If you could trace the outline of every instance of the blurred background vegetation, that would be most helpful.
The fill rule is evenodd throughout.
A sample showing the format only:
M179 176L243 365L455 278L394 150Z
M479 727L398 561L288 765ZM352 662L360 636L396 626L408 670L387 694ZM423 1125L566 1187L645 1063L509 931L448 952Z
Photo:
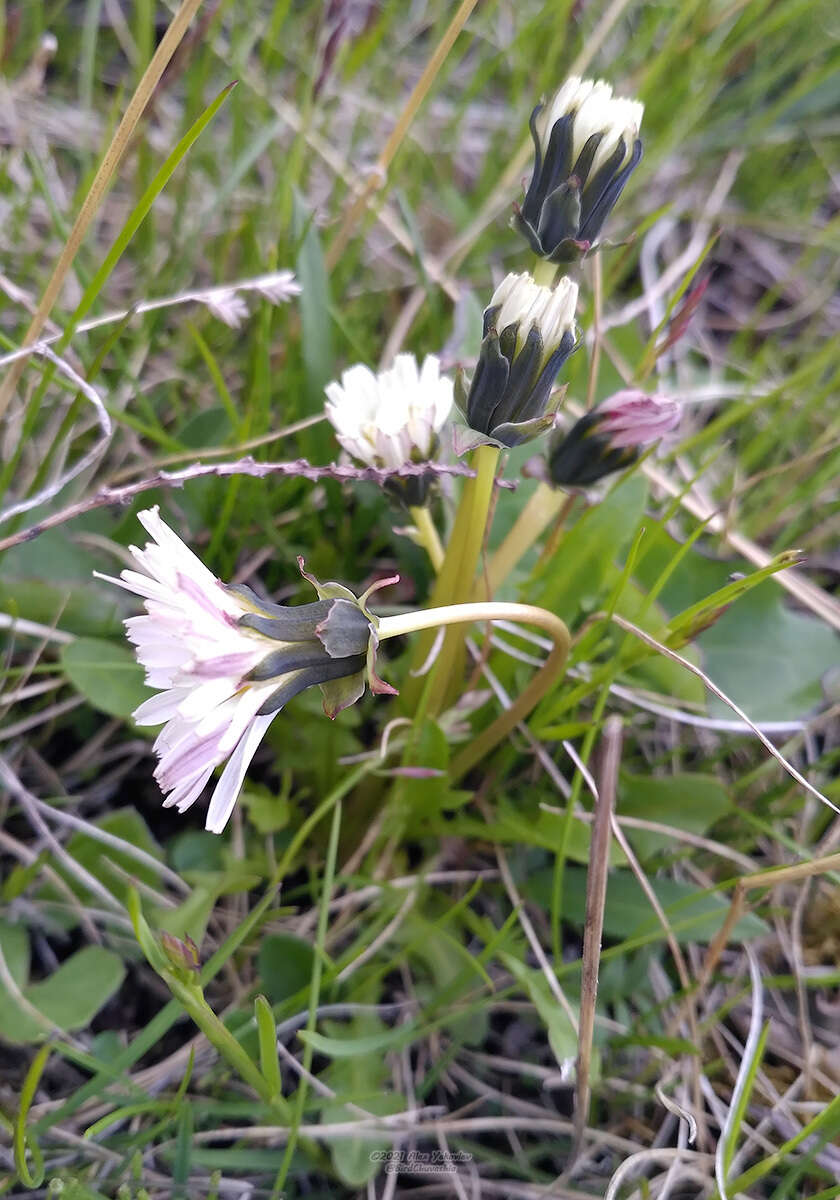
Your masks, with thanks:
M613 243L586 266L579 317L587 342L563 371L571 402L604 398L636 374L685 404L680 442L613 482L602 504L575 503L553 554L526 557L502 594L556 610L576 635L571 673L528 722L455 792L440 778L393 778L374 753L396 708L369 698L330 724L307 692L273 724L225 837L204 833L198 808L183 816L161 808L147 736L129 718L145 691L121 635L133 603L91 578L94 569L118 572L139 532L135 512L152 502L221 578L255 582L281 602L308 601L295 564L358 589L398 570L388 605L422 604L433 579L421 551L399 531L409 520L371 483L213 476L92 510L3 551L0 561L0 863L0 1119L5 1193L99 1197L309 1196L716 1197L818 1198L840 1195L837 1023L840 931L837 874L820 868L748 893L750 906L709 961L738 877L832 855L840 830L832 812L779 769L744 723L686 667L598 615L614 610L670 646L712 679L828 798L838 803L840 415L836 400L840 355L840 15L828 0L479 1L475 4L382 181L375 165L408 97L457 10L441 0L204 0L156 87L52 308L45 333L68 331L63 359L101 395L113 432L102 454L52 497L36 498L98 443L97 413L74 379L30 358L0 423L0 544L78 500L202 460L334 460L338 448L322 414L324 384L357 360L376 366L403 349L470 366L493 285L527 258L507 220L530 165L529 112L570 73L598 75L645 102L644 158L605 231ZM119 121L178 6L153 0L4 0L0 111L0 340L9 352L20 344ZM604 788L611 777L596 751L608 713L624 718L616 807L626 844L612 843L587 1124L577 1148L572 1124L591 793L581 755ZM171 997L168 975L146 964L128 914L131 885L151 927L199 944L207 1005L283 1094L269 1103ZM541 648L505 635L470 688L522 690ZM442 770L471 710L462 706L418 730L417 764ZM252 288L197 303L184 294L290 268L303 293L279 305ZM497 545L535 486L519 476L532 445L510 454L489 542ZM653 335L701 280L708 284L683 336L652 364ZM437 1175L408 1162L389 1176L374 1153L391 1148L462 1156ZM258 993L270 1002L280 1048L272 1069L253 1006ZM748 587L776 554L794 548L803 564ZM441 529L451 522L456 484L446 480L434 506ZM348 1123L404 1114L365 1137ZM388 655L386 678L404 679L408 656ZM74 326L116 311L126 316L84 333ZM346 215L366 188L369 202L351 226ZM182 302L142 313L134 306L171 297Z

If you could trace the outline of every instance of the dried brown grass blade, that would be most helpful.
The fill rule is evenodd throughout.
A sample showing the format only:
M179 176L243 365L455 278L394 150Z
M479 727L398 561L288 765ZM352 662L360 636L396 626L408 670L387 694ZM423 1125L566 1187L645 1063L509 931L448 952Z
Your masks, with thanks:
M583 1142L591 1094L591 1061L609 861L609 852L623 740L623 723L621 717L611 716L605 722L598 773L598 794L591 837L587 881L585 920L583 937L578 1055L576 1067L575 1142L569 1165L574 1161Z

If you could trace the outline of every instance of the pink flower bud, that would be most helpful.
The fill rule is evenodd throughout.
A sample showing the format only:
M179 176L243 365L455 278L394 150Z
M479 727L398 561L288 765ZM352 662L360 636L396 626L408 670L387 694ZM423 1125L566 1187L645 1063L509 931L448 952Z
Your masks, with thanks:
M592 414L598 418L598 429L609 436L611 448L639 447L659 439L678 425L680 418L680 408L676 401L660 394L651 396L634 389L627 389L616 393L601 404Z
M616 393L577 421L568 433L556 435L549 444L548 471L553 482L560 487L586 487L607 475L630 465L636 460L642 447L656 441L675 428L680 418L680 406L671 398L657 395L651 396L633 388Z

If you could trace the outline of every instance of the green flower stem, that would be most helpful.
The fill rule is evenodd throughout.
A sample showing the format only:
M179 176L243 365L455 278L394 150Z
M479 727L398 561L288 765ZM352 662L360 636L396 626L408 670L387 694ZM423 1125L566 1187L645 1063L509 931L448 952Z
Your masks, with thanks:
M265 1103L275 1109L283 1110L284 1121L288 1121L288 1110L283 1100L275 1095L270 1085L248 1054L207 1003L197 983L183 983L170 971L160 971L161 976L172 994L196 1025L218 1052L254 1090Z
M317 1015L323 967L326 957L325 950L330 901L335 878L342 810L340 798L334 805L321 894L310 988L306 1032L313 1033L317 1024ZM304 1045L302 1060L302 1071L297 1090L294 1110L289 1137L272 1193L273 1198L281 1197L297 1143L305 1111L314 1049L308 1040Z
M474 452L475 478L471 480L472 486L462 500L461 509L467 510L465 535L461 548L454 588L451 594L441 598L437 603L450 604L468 602L473 594L476 573L484 541L500 452L497 447L482 445ZM465 649L465 632L460 629L452 629L445 635L433 671L428 696L427 715L434 717L456 699L459 693L464 673Z
M472 461L476 474L465 481L451 534L429 603L435 607L468 600L472 592L473 580L481 551L500 450L483 444L473 452ZM454 657L461 642L457 637L447 643L445 639L434 668L434 676L427 694L427 713L433 717L440 711L446 686L455 673ZM410 676L402 690L402 705L405 711L415 712L427 681L417 676ZM434 632L419 639L411 663L411 670L417 673L427 659L434 641Z
M567 500L565 493L544 483L540 483L522 511L508 534L489 562L486 574L488 592L493 595L548 526L561 512Z
M412 506L409 510L419 536L419 542L427 552L430 561L436 573L440 571L444 560L444 551L436 528L432 520L428 506Z
M541 286L552 287L558 270L557 266L546 259L538 258L533 268L532 275L535 282Z
M265 1103L289 1119L282 1099L276 1097L270 1084L250 1057L233 1035L216 1015L205 1000L198 971L190 968L185 947L174 938L173 942L184 952L182 965L176 965L153 934L143 916L137 892L132 888L129 893L128 910L137 940L149 964L163 980L174 998L221 1055L254 1090Z
M544 664L515 702L456 756L449 769L450 778L454 782L492 750L520 721L524 720L563 673L570 648L570 635L564 622L554 614L536 606L514 603L486 602L451 605L393 616L380 619L378 633L380 641L429 628L495 620L504 620L535 625L545 630L555 643Z

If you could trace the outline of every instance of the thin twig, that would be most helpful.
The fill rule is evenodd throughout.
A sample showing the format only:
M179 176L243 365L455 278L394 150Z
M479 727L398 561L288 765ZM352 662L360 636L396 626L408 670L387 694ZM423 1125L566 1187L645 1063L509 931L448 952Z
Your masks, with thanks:
M250 455L232 462L212 463L196 463L175 472L160 471L148 478L118 487L106 486L90 496L46 517L36 525L0 540L0 552L40 536L43 532L101 507L125 504L145 491L160 487L179 487L193 479L209 476L227 477L241 475L262 478L274 475L302 478L315 482L328 478L343 481L364 481L382 484L392 477L411 477L429 474L471 477L476 473L464 464L407 463L397 469L385 470L379 468L332 464L314 466L304 459L285 462L258 462ZM499 487L516 488L510 481L498 481Z

